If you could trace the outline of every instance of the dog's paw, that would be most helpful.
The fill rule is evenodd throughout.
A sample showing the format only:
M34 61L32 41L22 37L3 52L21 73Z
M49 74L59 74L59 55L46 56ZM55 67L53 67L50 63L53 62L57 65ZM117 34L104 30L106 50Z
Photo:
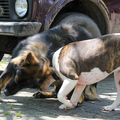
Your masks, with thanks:
M69 107L64 104L60 105L59 108L61 110L65 110L74 108L75 106L71 104L71 106L69 106Z
M104 105L103 110L108 111L114 111L114 109L111 105L109 106L105 106Z
M45 98L45 96L40 92L36 92L38 93L34 93L33 96L35 98Z

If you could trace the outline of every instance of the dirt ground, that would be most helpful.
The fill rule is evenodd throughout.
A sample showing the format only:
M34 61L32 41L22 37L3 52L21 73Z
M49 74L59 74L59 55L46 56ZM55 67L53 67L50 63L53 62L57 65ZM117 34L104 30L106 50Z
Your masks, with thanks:
M56 99L35 99L32 97L33 93L37 92L37 90L31 89L24 89L19 92L13 96L8 96L10 97L5 96L3 90L4 90L3 88L2 93L0 97L0 120L55 120L80 120L119 120L120 118L120 107L118 107L115 111L109 112L103 111L102 108L103 106L111 104L115 99L116 97L116 89L113 78L113 75L110 75L109 77L102 81L98 83L97 88L97 90L100 96L100 101L86 101L78 107L74 109L70 110L59 110L58 107L61 103ZM0 66L1 67L0 69L4 70L6 66L6 65L9 61L10 56L6 55L3 60L1 65Z

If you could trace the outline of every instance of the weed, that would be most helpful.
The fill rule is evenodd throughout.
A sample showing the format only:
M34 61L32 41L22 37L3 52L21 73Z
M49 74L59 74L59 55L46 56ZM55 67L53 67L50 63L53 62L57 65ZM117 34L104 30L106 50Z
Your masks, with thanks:
M22 115L20 111L18 112L20 113L16 114L15 113L16 117L22 117Z
M13 105L11 103L10 105L10 109L13 109Z
M4 111L3 112L4 115L9 115L9 113Z

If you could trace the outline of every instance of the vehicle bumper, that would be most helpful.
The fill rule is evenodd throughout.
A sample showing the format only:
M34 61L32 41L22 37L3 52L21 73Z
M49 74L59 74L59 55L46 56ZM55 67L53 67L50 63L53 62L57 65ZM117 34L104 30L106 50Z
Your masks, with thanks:
M30 36L38 33L40 29L42 24L39 22L0 22L0 35L7 35L21 37L26 36Z

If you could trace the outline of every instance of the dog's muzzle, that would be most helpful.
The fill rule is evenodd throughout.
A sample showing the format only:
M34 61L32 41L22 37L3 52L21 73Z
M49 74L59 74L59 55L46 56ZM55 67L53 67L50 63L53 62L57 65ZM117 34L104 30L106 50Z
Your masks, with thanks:
M9 93L7 89L5 89L4 92L5 95L8 96L9 96Z

